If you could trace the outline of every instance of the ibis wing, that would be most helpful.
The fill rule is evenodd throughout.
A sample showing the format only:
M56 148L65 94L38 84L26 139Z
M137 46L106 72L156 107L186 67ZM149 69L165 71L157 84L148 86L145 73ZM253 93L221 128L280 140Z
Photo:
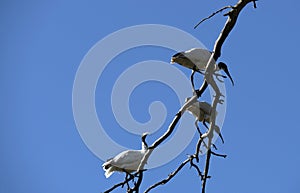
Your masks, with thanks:
M187 108L187 111L193 115L193 116L198 117L200 116L199 102L196 102L194 103L190 106Z
M184 53L186 57L190 60L196 65L199 70L205 70L207 64L209 59L210 59L211 53L211 52L205 49L201 48L197 48L189 50Z
M199 102L199 105L201 109L206 115L210 115L211 113L212 108L210 104L204 101L200 101L202 102Z
M144 155L144 153L140 150L129 150L122 152L115 157L111 160L110 164L116 167L127 170L137 170L142 159Z

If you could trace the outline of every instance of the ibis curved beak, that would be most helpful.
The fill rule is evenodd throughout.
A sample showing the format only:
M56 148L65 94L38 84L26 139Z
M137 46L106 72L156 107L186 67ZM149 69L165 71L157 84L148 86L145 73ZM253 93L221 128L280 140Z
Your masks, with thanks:
M234 82L229 72L228 68L226 64L222 62L219 62L218 65L219 69L222 69L230 79L232 83L233 87L234 86Z

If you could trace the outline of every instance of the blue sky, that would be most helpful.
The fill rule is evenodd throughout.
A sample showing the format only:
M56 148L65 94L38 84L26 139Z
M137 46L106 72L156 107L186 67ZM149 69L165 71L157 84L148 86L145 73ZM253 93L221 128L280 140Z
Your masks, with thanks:
M88 149L77 131L72 110L72 90L76 72L83 58L93 45L109 34L122 28L140 24L161 24L176 27L193 35L211 49L226 19L219 15L204 23L196 31L192 28L198 21L224 5L235 3L237 1L146 1L75 1L11 1L0 2L0 59L1 119L0 150L1 154L0 169L0 192L11 193L29 192L34 193L63 193L102 192L124 177L119 173L106 180L101 166L103 162ZM290 0L283 2L258 1L256 10L250 4L242 12L236 26L223 46L221 59L228 64L236 84L233 88L227 81L227 112L222 132L225 139L224 146L217 140L218 152L228 154L226 159L213 157L210 170L212 178L208 181L207 192L271 192L275 193L288 192L295 193L300 191L298 177L300 157L297 153L300 145L299 138L298 112L300 95L298 75L299 69L297 57L300 31L298 18L299 2ZM160 60L168 63L174 52L170 50L150 47L145 47L138 49L132 49L114 59L99 80L96 91L96 105L98 116L105 126L110 137L127 147L136 149L140 148L140 138L123 130L116 121L110 108L109 94L112 88L112 80L125 69L134 63L146 60ZM131 104L139 104L130 108L133 115L141 123L149 120L147 109L152 100L162 100L168 110L166 121L160 129L148 138L151 143L165 130L180 106L176 97L171 89L155 82L142 84L130 97ZM200 188L200 181L195 172L186 167L176 178L164 186L157 188L153 192L173 192L181 189L190 192L198 192ZM186 154L193 153L195 139L181 155L166 165L150 170L145 173L142 189L163 178L176 168L178 164L186 158ZM188 77L190 72L178 66ZM114 70L118 63L122 63L122 68ZM125 192L121 189L114 192ZM142 97L146 98L142 101L138 101Z

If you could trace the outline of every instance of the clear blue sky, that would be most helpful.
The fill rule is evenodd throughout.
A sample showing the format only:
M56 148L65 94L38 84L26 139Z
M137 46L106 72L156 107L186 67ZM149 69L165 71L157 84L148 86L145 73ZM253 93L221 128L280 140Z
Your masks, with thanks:
M77 131L72 112L72 89L76 72L83 57L94 44L111 33L122 28L140 24L161 24L173 26L192 34L211 49L226 19L219 14L196 29L192 28L200 19L228 3L233 4L237 1L158 1L73 1L11 1L0 2L0 87L1 91L0 110L1 119L0 126L0 192L7 193L88 193L98 193L105 190L124 177L119 173L106 180L101 166L103 162L87 148ZM229 155L226 159L213 157L210 172L212 178L208 181L207 192L241 192L245 193L262 192L280 193L285 192L296 193L300 192L299 184L300 158L298 154L300 145L299 108L300 91L299 86L299 62L297 58L299 49L299 2L295 0L282 1L257 1L258 9L253 9L252 4L246 7L241 14L236 26L222 48L222 59L228 63L236 84L233 88L227 81L227 113L222 132L225 139L224 146L218 141L219 152ZM138 100L140 96L145 96L145 90L149 93L144 103L132 108L132 114L141 122L146 122L149 118L147 111L149 101L158 100L165 102L168 111L166 122L156 134L149 137L150 143L165 130L180 106L170 90L154 83L142 85L132 96L131 101ZM112 82L97 86L96 95L97 112L104 125L113 128L107 133L122 145L136 149L140 147L139 138L123 130L116 122L112 115L107 93L111 91ZM188 192L199 192L200 182L195 172L186 167L177 177L166 185L158 188L152 192L177 192L181 190ZM127 67L136 62L153 59L169 62L172 51L146 48L139 50L132 50L111 63L121 63ZM193 143L182 154L168 164L146 172L142 190L149 185L167 176L189 153L193 153ZM117 77L113 68L109 68L101 81L110 76ZM179 67L188 77L190 71ZM125 192L121 189L114 192Z

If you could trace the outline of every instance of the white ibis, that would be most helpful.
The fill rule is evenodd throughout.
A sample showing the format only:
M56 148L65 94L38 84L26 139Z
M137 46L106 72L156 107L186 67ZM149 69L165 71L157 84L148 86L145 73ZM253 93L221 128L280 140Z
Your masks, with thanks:
M192 69L191 80L193 88L194 88L194 84L193 77L195 72L199 72L199 73L203 74L206 68L206 66L211 56L212 52L202 48L192 48L192 49L182 52L177 53L171 57L171 63L177 63L181 65L190 69ZM229 72L226 64L222 62L219 62L217 66L219 68L216 70L223 70L230 79L234 86L234 82ZM224 78L227 76L223 76Z
M106 178L110 177L114 171L122 172L126 172L126 174L128 174L134 172L138 170L141 162L148 148L146 141L145 142L146 136L150 133L144 133L142 136L142 149L140 150L127 150L120 153L116 156L112 158L107 160L102 166L105 173Z
M212 108L210 104L204 101L197 101L187 108L187 111L193 115L196 118L195 123L197 129L200 134L201 134L200 130L198 126L198 122L202 122L204 126L208 129L208 127L206 123L210 123L211 120L210 120ZM221 133L220 129L216 124L214 129L218 134L222 141L223 144L224 142L224 140ZM190 99L191 98L187 98L186 101Z

